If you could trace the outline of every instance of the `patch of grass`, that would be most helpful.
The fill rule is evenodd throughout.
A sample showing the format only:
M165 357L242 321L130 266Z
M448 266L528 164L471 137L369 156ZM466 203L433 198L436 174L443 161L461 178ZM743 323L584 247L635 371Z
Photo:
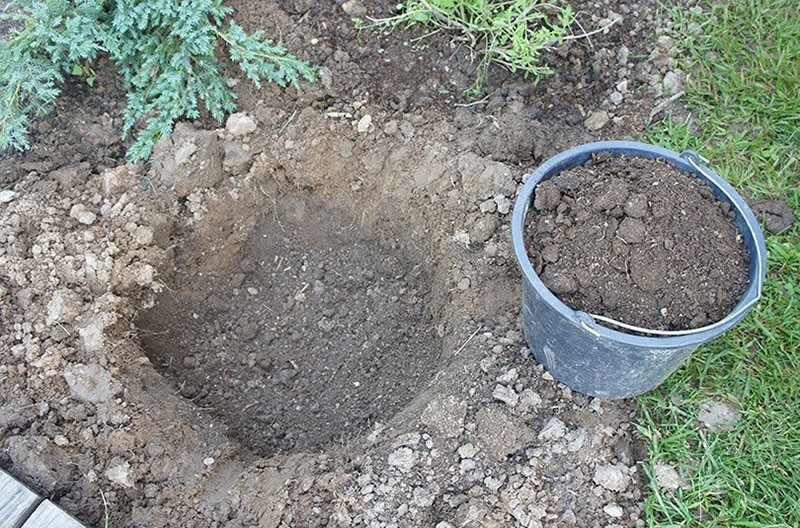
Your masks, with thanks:
M650 526L800 527L800 281L800 231L796 223L787 232L767 238L768 272L762 299L738 327L694 353L688 362L658 389L637 399L641 409L640 430L648 443L650 476L660 463L674 467L682 477L685 486L671 491L658 486L654 478L645 511ZM670 13L687 29L680 44L686 56L684 67L691 75L684 101L697 117L696 129L667 119L649 134L650 141L679 151L690 148L711 159L710 165L747 196L784 199L796 213L800 212L798 181L800 166L800 11L795 0L744 0L717 3L702 13ZM711 432L697 418L704 404L716 398L739 410L741 417L730 431ZM689 31L691 22L701 25L702 37Z
M488 68L491 63L496 63L514 72L518 71L537 80L542 75L552 72L540 62L540 53L558 45L567 34L574 18L571 6L559 0L548 1L536 0L410 0L404 4L400 4L396 15L388 18L368 20L354 19L357 29L371 29L390 30L398 26L409 26L421 25L433 31L419 38L421 39L440 31L447 31L454 35L455 40L463 42L478 56L477 78L471 92L478 93L486 82Z

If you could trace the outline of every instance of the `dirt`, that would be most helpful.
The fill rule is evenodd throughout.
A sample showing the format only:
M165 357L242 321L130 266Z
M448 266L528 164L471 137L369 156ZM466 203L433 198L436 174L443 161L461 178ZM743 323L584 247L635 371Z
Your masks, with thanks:
M181 124L147 164L125 165L119 127L124 98L118 77L100 65L95 89L70 81L54 115L35 124L31 151L0 158L3 190L0 217L0 466L92 527L104 525L107 508L111 526L343 526L642 526L642 502L647 491L632 402L604 402L573 393L536 364L519 331L520 279L510 246L509 211L526 172L560 151L588 140L633 137L662 112L685 76L676 66L674 42L655 23L656 2L586 2L575 5L583 30L608 29L566 44L545 57L556 73L536 85L493 68L486 96L474 102L459 95L474 82L468 51L437 34L423 48L408 45L415 33L357 34L349 18L359 2L232 2L238 20L250 29L261 28L321 67L319 82L288 90L237 83L241 112L224 125L206 121ZM387 14L393 3L362 6L371 15Z
M348 212L331 210L308 195L280 192L281 202L264 211L237 259L224 268L200 271L191 264L196 255L182 247L176 253L175 274L157 300L157 306L141 314L136 321L143 347L155 366L180 383L180 394L229 425L229 435L260 456L314 449L335 442L348 442L363 434L374 422L386 420L419 392L436 371L441 348L432 318L423 300L430 290L420 264L360 228L360 218Z
M526 219L526 246L535 270L547 287L571 308L611 318L638 327L657 330L679 330L702 327L722 319L732 311L748 284L749 257L730 205L718 199L710 187L692 174L679 170L664 160L613 156L606 153L596 155L583 165L562 172L536 186L534 204Z

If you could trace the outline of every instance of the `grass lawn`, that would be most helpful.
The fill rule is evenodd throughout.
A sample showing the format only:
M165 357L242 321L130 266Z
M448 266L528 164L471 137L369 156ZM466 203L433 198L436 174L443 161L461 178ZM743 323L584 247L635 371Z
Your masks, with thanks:
M735 329L694 353L690 360L658 389L637 399L641 410L639 427L650 453L651 495L645 507L649 526L800 527L800 232L797 221L787 232L767 237L768 269L763 299ZM702 13L666 12L687 29L692 22L699 23L703 30L700 36L686 32L681 42L685 69L691 76L683 100L697 117L696 130L667 119L650 132L649 141L679 151L690 148L709 158L711 166L750 199L781 198L800 214L800 5L796 0L733 0L706 7ZM739 413L738 421L728 430L713 432L700 421L700 413L715 401ZM680 478L669 487L658 486L655 476L674 477L673 468Z

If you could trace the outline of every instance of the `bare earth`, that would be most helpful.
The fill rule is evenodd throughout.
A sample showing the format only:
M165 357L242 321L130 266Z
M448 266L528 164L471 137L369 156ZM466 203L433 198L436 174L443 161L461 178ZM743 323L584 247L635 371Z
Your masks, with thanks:
M674 66L672 41L655 33L655 1L597 1L575 5L586 32L612 24L606 32L570 42L546 57L557 73L537 85L495 70L485 99L475 102L461 98L473 75L467 51L435 36L422 50L405 45L413 34L356 35L346 11L334 2L232 1L239 22L282 37L288 47L322 67L318 82L287 90L238 84L241 113L222 125L206 121L181 125L147 165L125 165L119 135L124 95L111 68L100 67L95 89L69 82L55 115L34 125L32 151L0 158L0 183L7 194L0 213L0 466L92 527L104 525L106 498L111 527L367 526L371 527L638 526L646 490L631 402L604 402L573 393L537 366L519 332L520 280L510 247L509 210L525 174L555 153L588 140L634 138L684 79ZM390 2L367 6L369 15L387 14Z

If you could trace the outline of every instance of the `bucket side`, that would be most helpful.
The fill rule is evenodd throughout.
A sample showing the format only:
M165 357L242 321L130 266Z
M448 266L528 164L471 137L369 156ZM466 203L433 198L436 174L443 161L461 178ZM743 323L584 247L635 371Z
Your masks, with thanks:
M549 304L536 290L529 280L524 280L522 320L524 335L537 360L557 379L577 392L605 399L618 399L632 397L647 392L660 384L685 361L698 345L692 344L672 348L639 346L620 343L589 332L581 324L580 313L574 319L566 318Z

